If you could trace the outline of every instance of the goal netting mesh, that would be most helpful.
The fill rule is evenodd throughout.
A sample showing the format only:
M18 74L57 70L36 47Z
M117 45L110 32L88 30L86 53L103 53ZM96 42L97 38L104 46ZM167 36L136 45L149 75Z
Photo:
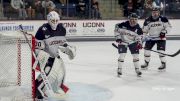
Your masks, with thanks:
M17 35L17 33L21 33L19 32L16 33L14 33L11 35L9 34L7 35L0 33L0 101L33 101L34 99L34 75L34 71L32 68L33 62L34 60L32 54L32 50L34 50L34 39L32 36L28 35L27 34L28 40L26 40L22 33ZM31 49L28 45L28 41L30 43L31 47Z

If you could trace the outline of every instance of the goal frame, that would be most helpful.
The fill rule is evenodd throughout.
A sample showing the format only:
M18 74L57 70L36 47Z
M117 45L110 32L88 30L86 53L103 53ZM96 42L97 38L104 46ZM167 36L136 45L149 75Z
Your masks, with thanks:
M22 77L21 72L22 67L22 63L21 58L22 60L21 55L22 55L21 52L22 45L23 43L28 44L28 42L29 41L30 42L32 47L30 48L32 48L31 51L31 53L29 50L28 53L30 52L31 60L31 67L30 65L31 69L30 68L31 72L31 79L29 76L29 80L30 79L32 84L31 85L31 95L32 93L31 97L32 101L35 101L35 86L36 88L35 83L35 70L33 69L33 65L35 61L35 58L33 57L33 53L32 51L35 51L35 43L36 45L35 41L35 37L31 36L33 35L28 35L28 40L28 41L22 36L18 37L19 36L14 36L16 37L12 36L0 35L1 38L5 38L3 37L9 38L7 37L15 38L15 42L17 50L17 53L15 53L17 56L17 62L16 60L17 64L17 86L21 86ZM2 97L3 99L3 96L0 96L0 98Z

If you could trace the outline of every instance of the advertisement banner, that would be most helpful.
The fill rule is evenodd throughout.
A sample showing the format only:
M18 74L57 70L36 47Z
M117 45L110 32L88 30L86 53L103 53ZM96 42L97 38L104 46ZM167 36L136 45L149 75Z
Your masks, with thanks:
M114 28L117 23L120 23L124 21L125 20L61 20L60 23L64 23L63 24L67 31L67 36L81 36L85 37L92 36L114 36ZM24 29L24 30L33 35L35 35L35 34L38 29L43 23L47 23L48 22L44 20L40 21L33 20L29 20L27 21L1 21L0 24L0 33L10 33L12 34L17 32L18 30L19 32L19 25L23 24L22 25ZM170 20L170 24L171 23L173 27L171 33L168 34L171 35L180 35L177 30L179 28L175 28L179 25L178 24L180 25L180 20ZM142 28L143 25L143 21L145 20L139 20L139 23Z

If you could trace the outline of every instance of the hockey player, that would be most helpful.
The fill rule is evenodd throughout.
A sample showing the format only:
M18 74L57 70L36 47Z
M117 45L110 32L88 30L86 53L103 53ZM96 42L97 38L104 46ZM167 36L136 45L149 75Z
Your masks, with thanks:
M144 59L145 63L142 65L141 66L142 69L147 69L150 61L150 58L151 54L149 50L151 50L156 43L157 45L157 49L158 51L163 53L165 52L166 44L166 34L168 34L170 32L171 26L167 18L160 15L160 8L154 7L152 10L152 15L146 19L145 19L144 23L143 28L144 33L148 36L150 40L146 41L144 51ZM159 53L159 57L161 61L161 66L157 69L162 70L166 69L166 60L164 55L160 54Z
M60 18L57 12L53 11L52 11L47 15L47 19L48 23L43 24L38 30L35 36L37 42L36 47L37 48L36 50L37 58L41 51L43 51L49 54L48 60L47 61L44 67L40 67L41 71L43 69L48 78L49 81L51 86L52 86L53 93L56 93L57 95L63 93L65 94L66 93L68 89L64 84L65 74L65 70L64 63L60 55L62 53L60 52L67 54L71 60L72 59L75 57L75 48L69 45L68 44L65 38L66 32L66 30L60 22L59 24ZM36 98L38 99L42 99L46 97L48 97L46 93L46 88L43 82L41 75L39 75L36 80Z
M142 30L137 22L138 18L139 17L135 14L137 13L132 13L131 15L130 13L129 19L128 21L116 24L115 29L115 35L116 41L118 44L118 51L120 55L119 54L118 63L118 68L117 70L118 76L122 75L122 69L124 61L125 56L127 52L127 49L128 47L133 57L133 61L135 68L135 70L137 74L137 76L141 76L141 74L142 74L140 70L139 59L139 49L142 49L142 45L141 36L143 34Z

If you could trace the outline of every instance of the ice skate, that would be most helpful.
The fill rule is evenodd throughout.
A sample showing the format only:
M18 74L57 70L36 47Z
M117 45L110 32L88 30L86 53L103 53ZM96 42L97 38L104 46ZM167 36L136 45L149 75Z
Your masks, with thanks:
M141 66L142 71L143 70L147 70L148 68L149 62L145 61L146 62L142 65Z
M160 71L165 71L166 69L166 63L164 62L162 62L162 65L157 69Z
M117 75L119 78L122 74L122 68L118 68L117 71Z
M138 77L141 77L142 73L139 69L140 68L136 68L135 70L137 74Z

